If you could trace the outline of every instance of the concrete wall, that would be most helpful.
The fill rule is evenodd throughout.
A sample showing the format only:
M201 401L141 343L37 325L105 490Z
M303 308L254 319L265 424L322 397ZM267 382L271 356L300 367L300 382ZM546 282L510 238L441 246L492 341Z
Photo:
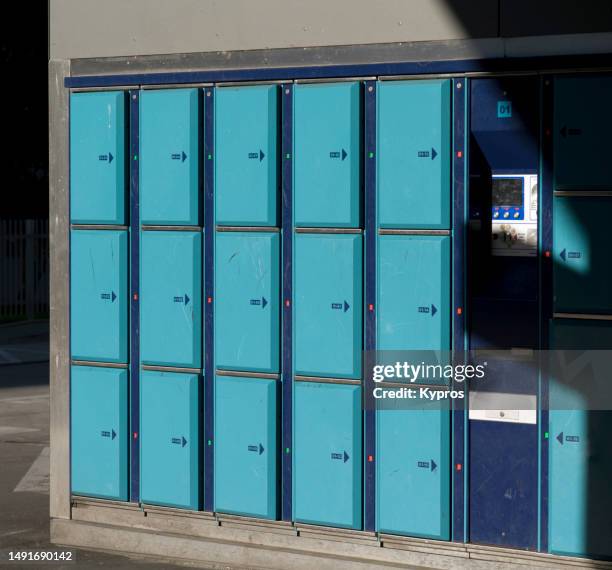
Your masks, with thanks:
M50 59L62 59L246 50L295 47L453 40L550 34L612 31L612 3L608 0L292 0L103 0L50 0Z

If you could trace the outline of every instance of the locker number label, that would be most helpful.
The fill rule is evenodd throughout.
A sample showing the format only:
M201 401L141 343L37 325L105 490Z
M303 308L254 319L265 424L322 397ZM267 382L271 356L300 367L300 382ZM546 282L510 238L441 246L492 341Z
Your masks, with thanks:
M512 118L512 101L497 101L497 116L499 119Z

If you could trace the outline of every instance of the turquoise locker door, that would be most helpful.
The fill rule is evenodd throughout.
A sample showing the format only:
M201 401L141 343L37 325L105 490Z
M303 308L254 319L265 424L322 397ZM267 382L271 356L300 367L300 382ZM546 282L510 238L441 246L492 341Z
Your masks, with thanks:
M118 230L72 230L71 238L71 359L77 360L126 363L128 356L128 337L127 333L128 311L128 231Z
M612 77L561 77L555 79L554 106L554 162L555 190L609 190L612 186L612 170L606 157L612 155L612 141L609 136L612 131L612 116L609 112L610 101L612 101Z
M419 81L386 81L378 84L378 94L378 199L379 223L381 227L394 228L450 228L450 181L451 99L450 80Z
M279 371L280 285L280 234L269 232L217 232L216 238L215 333L215 362L218 369L245 370L275 373Z
M423 402L419 401L413 409L381 410L377 412L377 525L378 531L419 537L450 540L450 421L449 412L440 409L434 404L423 410Z
M200 160L198 143L199 123L199 94L197 89L170 89L166 90L145 90L140 93L140 212L141 223L145 225L199 225L199 164Z
M578 378L571 377L566 381L558 381L554 376L550 383L549 446L549 546L552 553L576 556L612 557L612 497L610 493L610 479L612 475L612 451L609 444L612 431L612 412L597 410L601 406L597 394L609 394L610 385L609 358L597 359L590 366L577 368L575 364L580 358L577 352L566 353L567 365L563 365L563 372L568 373L573 369L577 370ZM612 323L600 321L556 320L552 322L551 345L556 350L583 351L612 350ZM590 385L588 392L584 381Z
M294 309L295 373L299 375L347 378L361 378L362 328L362 236L352 234L295 234L294 271Z
M321 383L296 382L294 386L295 402L294 431L294 516L296 521L314 524L355 529L362 529L362 425L361 388L357 386Z
M318 227L360 227L360 188L361 96L359 83L350 83L295 85L294 94L294 220L295 226Z
M278 514L277 457L277 381L266 379L216 376L215 384L215 511L272 519L276 519Z
M201 234L197 232L179 231L144 231L141 235L141 361L146 364L194 368L201 368L202 327L201 311L202 269Z
M141 471L141 501L145 503L179 507L197 510L200 504L199 487L199 445L200 431L199 408L199 379L198 375L145 371L141 375L140 421Z
M278 181L277 144L278 120L277 99L278 85L263 85L251 87L225 87L217 89L215 104L215 144L216 150L215 173L215 203L217 224L233 226L276 226L278 222Z
M128 445L129 437L127 421L128 393L128 370L97 367L71 366L70 398L71 402L71 489L73 494L91 496L124 501L128 501Z
M87 93L72 93L70 97L70 206L71 222L77 224L116 224L121 225L126 223L126 114L125 93L118 91Z
M378 278L378 341L377 346L379 350L450 350L450 255L451 243L449 236L384 235L379 237Z
M556 312L583 313L612 313L612 251L609 246L607 233L609 222L612 217L612 200L608 197L555 197L553 204L554 307Z

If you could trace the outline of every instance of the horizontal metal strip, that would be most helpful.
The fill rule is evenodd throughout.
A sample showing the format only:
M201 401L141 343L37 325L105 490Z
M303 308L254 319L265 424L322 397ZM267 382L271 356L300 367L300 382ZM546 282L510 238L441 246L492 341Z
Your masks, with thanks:
M271 80L269 81L247 81L225 82L219 82L214 84L215 87L222 88L228 87L251 86L264 86L268 85L271 86L292 83L291 81L275 80Z
M242 371L230 370L223 370L217 369L215 374L219 376L234 377L239 377L260 379L279 380L280 378L280 374L271 373L255 372Z
M362 234L363 230L360 228L334 228L312 227L296 227L294 229L295 233L306 233L329 234Z
M75 366L85 366L106 368L121 369L128 369L128 363L115 363L95 361L73 360L72 359L71 364Z
M378 231L379 235L442 235L444 236L452 234L450 230L421 229L395 229L390 228L386 229L379 229Z
M209 87L213 86L213 83L207 82L206 83L200 82L195 82L193 83L188 83L175 85L171 84L166 84L162 83L158 84L144 85L140 86L141 91L142 90L171 89L196 88L200 88Z
M168 366L148 365L143 365L140 367L145 371L173 372L177 373L198 374L202 374L202 369L198 368L189 368Z
M600 314L594 314L572 313L556 313L557 312L553 313L553 318L566 319L597 320L612 321L612 315Z
M361 385L361 380L353 379L339 378L319 377L309 376L295 375L294 380L298 382L306 382L323 383L336 384Z
M216 225L216 231L221 232L269 232L276 233L280 232L280 228L276 227L250 226L226 226Z
M76 230L113 230L118 231L123 230L127 230L129 226L123 225L112 225L106 224L102 225L102 224L98 225L94 224L71 224L71 229Z
M174 231L197 232L201 232L204 228L200 226L178 226L156 225L142 225L141 228L142 231Z
M80 505L81 507L90 506L112 508L125 509L133 511L141 511L140 505L126 501L121 501L109 499L99 499L88 496L83 496L76 494L72 494L71 497L72 506L78 508Z
M128 91L134 89L134 85L131 86L127 85L116 85L118 86L95 87L73 88L69 89L71 93L89 92L119 91Z
M612 197L612 190L554 190L554 196L565 197Z
M354 82L356 81L369 81L376 80L376 76L355 76L353 77L347 77L325 78L301 79L294 80L296 84L305 84L328 83Z

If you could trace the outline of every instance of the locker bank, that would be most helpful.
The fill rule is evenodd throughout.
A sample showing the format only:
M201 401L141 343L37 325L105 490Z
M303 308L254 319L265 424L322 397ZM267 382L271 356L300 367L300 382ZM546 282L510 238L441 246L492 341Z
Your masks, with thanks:
M562 384L549 369L530 366L527 356L550 350L612 351L612 262L606 224L612 213L611 141L612 51L577 36L577 53L555 41L544 54L545 33L534 23L533 41L512 53L501 36L480 53L471 39L401 43L359 42L339 47L291 46L235 48L126 54L96 48L50 61L53 251L51 535L58 544L137 552L231 567L299 568L412 567L437 568L607 568L612 562L612 410L594 410L585 386ZM458 357L469 351L506 351L489 371L487 387L469 387L468 404L387 407L368 403L374 384L363 356L371 351L418 351ZM609 371L593 369L595 381L607 386ZM495 410L469 404L495 397ZM492 8L483 4L480 19L493 18ZM558 410L552 403L560 397L572 405Z

